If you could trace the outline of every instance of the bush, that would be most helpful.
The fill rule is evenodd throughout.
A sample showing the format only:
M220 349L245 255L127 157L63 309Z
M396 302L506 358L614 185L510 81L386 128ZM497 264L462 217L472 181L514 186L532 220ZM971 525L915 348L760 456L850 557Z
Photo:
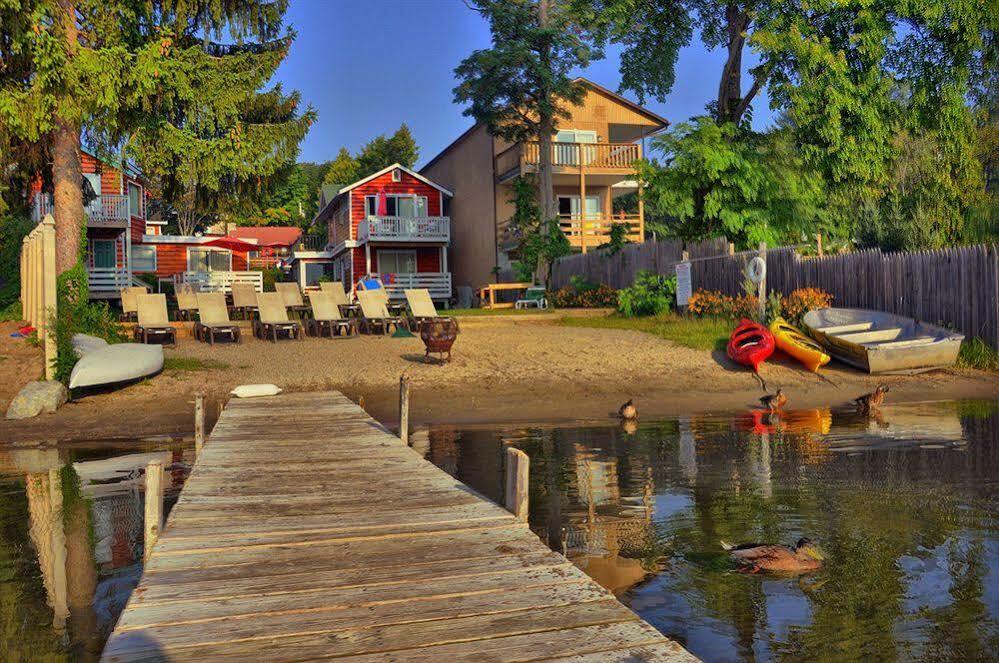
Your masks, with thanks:
M547 298L551 306L558 308L602 308L615 307L617 300L617 292L608 286L591 282L581 276L573 276L569 285L556 291L549 292Z
M782 300L785 319L798 326L807 312L814 310L831 306L833 299L832 295L818 288L802 288L793 291Z
M26 216L18 215L5 215L0 218L0 309L6 309L20 297L20 255L23 238L34 228L34 224Z
M958 360L958 364L963 367L972 368L985 371L995 372L999 372L999 352L988 345L982 339L975 337L964 341L961 346Z
M261 270L263 282L263 290L267 292L275 291L274 283L279 282L284 280L284 274L281 269L274 267Z
M55 379L67 384L78 358L72 345L72 336L77 333L82 333L100 337L111 343L124 342L127 338L125 332L111 308L105 302L93 303L89 302L88 278L87 271L81 262L57 277L57 313L54 325L58 355L55 364Z
M743 318L756 319L758 310L758 298L747 294L733 297L714 291L697 290L688 301L688 312L698 316L722 317L735 320ZM818 288L802 288L794 291L786 297L772 291L768 297L768 318L771 320L782 314L791 324L799 325L803 317L808 311L830 306L834 298L828 293Z
M676 278L663 276L643 269L638 274L631 286L618 292L617 307L622 316L630 317L656 315L668 312L673 306L676 293Z

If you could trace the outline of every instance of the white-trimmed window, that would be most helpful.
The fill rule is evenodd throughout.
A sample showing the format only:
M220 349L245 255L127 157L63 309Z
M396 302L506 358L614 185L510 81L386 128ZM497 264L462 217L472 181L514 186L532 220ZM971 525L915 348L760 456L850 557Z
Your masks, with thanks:
M402 172L398 169L394 169L392 172L392 180L395 182L400 182L402 178Z
M142 197L142 187L129 181L127 188L128 192L129 214L133 217L143 218Z
M381 249L377 251L378 272L381 274L402 274L417 273L416 250L391 250Z
M154 272L157 268L157 254L156 247L152 245L132 245L131 250L131 265L133 271L142 272Z
M216 249L201 247L189 247L187 257L188 271L195 272L228 271L232 271L232 255L231 251L223 249Z
M428 202L427 196L418 196L407 194L392 194L386 196L386 206L387 212L386 216L411 218L427 216ZM378 208L378 195L373 195L365 196L366 216L376 216Z

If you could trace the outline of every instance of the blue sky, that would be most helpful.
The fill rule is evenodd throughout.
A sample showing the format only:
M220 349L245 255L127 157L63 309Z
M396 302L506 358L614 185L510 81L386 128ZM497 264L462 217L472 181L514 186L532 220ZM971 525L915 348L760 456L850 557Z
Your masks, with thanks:
M287 88L300 90L304 101L317 109L319 118L302 145L301 161L322 161L333 158L342 145L353 152L376 135L393 132L403 121L409 125L420 148L419 166L434 156L472 123L453 102L454 67L473 50L489 47L489 32L483 19L458 0L292 0L286 19L299 35L275 79ZM724 54L719 49L709 52L698 41L681 52L674 89L665 103L650 101L646 105L675 124L702 112L706 103L715 97ZM619 50L610 50L605 58L579 73L612 90L619 88ZM772 119L765 96L760 96L754 105L756 126L764 126Z

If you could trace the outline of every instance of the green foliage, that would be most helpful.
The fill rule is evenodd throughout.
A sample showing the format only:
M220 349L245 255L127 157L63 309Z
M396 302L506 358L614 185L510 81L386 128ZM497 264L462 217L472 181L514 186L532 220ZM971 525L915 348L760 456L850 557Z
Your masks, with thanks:
M202 359L194 357L168 357L164 359L164 370L179 372L191 372L215 370L224 370L229 368L229 364L220 361L209 359Z
M550 306L557 308L608 308L616 306L617 300L617 292L613 289L606 285L593 283L584 277L577 275L571 278L569 285L558 290L548 293L547 298Z
M728 320L707 317L701 318L682 317L672 313L666 313L658 316L627 317L617 314L604 317L591 317L563 318L560 322L563 326L605 329L633 330L651 334L682 346L704 351L723 351L731 330L731 324Z
M54 324L57 351L58 355L55 364L55 379L68 384L72 370L78 359L72 344L72 336L77 333L84 333L102 338L111 343L124 342L127 338L125 332L111 308L104 302L93 303L89 301L88 282L88 272L81 262L57 277L57 313Z
M20 298L20 255L23 239L35 225L24 215L0 215L0 309L7 309Z
M275 291L274 283L284 281L284 274L282 270L276 267L261 269L263 285L264 291L269 292Z
M323 183L330 184L336 184L342 186L350 184L359 179L358 174L358 166L357 159L350 154L346 147L341 147L335 159L328 163L328 167L323 179Z
M724 234L740 245L751 246L763 241L776 244L806 229L812 229L821 224L823 193L821 178L806 169L798 158L780 143L746 136L730 124L719 126L706 118L700 118L691 123L681 123L654 141L654 146L664 154L664 163L645 162L639 166L639 175L645 183L648 206L655 212L673 217L667 229L670 233L687 241L695 241L713 235Z
M23 320L23 314L21 304L19 300L14 300L1 310L0 308L0 322L15 322Z
M999 372L999 352L977 337L965 340L962 344L958 358L958 365L963 367L992 372Z
M514 204L515 210L508 227L511 236L517 243L516 253L519 259L514 263L515 272L520 280L533 282L540 269L547 268L546 280L550 280L550 267L557 258L571 254L571 249L568 240L560 228L556 219L542 220L537 202L535 185L533 175L517 177L512 184L514 197L509 202Z
M618 291L617 307L619 312L626 317L651 316L664 314L671 310L675 302L676 288L676 280L675 276L666 277L643 269L637 275L631 286Z
M411 169L418 159L419 151L415 141L407 125L404 122L390 138L382 135L375 138L365 145L357 156L357 172L355 178L342 183L348 184L358 179L366 177L396 163Z
M628 223L613 223L610 228L608 241L597 248L602 249L606 249L609 255L615 255L621 251L624 246L631 241L628 239L629 227Z

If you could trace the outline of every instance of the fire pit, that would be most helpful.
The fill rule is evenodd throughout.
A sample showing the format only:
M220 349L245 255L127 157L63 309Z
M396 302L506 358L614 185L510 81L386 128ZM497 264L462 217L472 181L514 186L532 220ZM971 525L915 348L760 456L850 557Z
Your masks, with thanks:
M429 361L431 353L439 353L441 362L450 361L451 357L451 350L459 331L458 322L452 318L439 318L425 321L420 324L420 336L426 347L425 359ZM442 355L447 354L446 361Z

